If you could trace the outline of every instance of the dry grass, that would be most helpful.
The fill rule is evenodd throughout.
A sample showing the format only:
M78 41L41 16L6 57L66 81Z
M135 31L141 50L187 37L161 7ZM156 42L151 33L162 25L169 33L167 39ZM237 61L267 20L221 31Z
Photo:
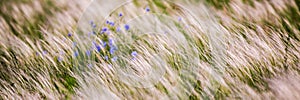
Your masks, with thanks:
M7 1L0 2L0 84L0 99L7 99L287 99L291 100L299 99L300 90L297 86L299 82L300 34L300 15L299 0L252 0L248 1L240 0L229 1L225 0L206 0L202 1L192 0L188 1L178 0L174 1L175 4L166 1L154 0L134 0L119 6L122 2L99 0L94 1L89 6L90 0L61 0L57 1L41 0ZM103 27L110 28L110 34L100 34ZM107 47L98 50L97 46L107 41ZM115 21L114 26L105 25L105 20ZM114 46L118 47L114 54L110 54L110 49ZM130 25L129 32L124 29L124 24ZM90 25L91 20L97 25L94 29ZM137 57L132 55L133 50L137 52ZM109 39L113 39L115 43L109 44ZM145 11L146 6L150 8L150 12ZM121 31L117 31L118 26L122 27ZM117 16L122 11L123 17ZM90 33L93 29L97 34ZM67 35L72 32L71 36ZM118 56L117 60L113 59Z

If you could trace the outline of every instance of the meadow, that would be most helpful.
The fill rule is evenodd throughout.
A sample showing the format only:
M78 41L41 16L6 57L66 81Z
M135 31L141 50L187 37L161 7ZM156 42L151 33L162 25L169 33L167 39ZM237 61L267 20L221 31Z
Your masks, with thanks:
M171 0L45 0L0 0L0 99L48 99L52 100L63 99L102 99L106 100L133 99L161 99L165 100L182 99L200 100L221 99L250 99L259 100L264 99L295 100L300 99L300 61L300 0Z

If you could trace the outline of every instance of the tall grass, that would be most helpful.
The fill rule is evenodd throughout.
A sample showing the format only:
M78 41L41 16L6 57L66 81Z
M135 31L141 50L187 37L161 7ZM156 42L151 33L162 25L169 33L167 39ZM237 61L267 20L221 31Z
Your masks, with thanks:
M86 0L62 0L58 1L44 0L23 0L9 1L0 1L0 81L0 99L7 99L299 99L299 83L300 31L300 23L299 0L237 0L233 1L225 0L193 0L189 1L177 0L172 2L156 0L133 0L126 3L116 0L107 1L103 0L90 1ZM114 21L114 25L106 24L106 20ZM110 33L104 32L103 28L107 28ZM130 26L127 30L124 25Z

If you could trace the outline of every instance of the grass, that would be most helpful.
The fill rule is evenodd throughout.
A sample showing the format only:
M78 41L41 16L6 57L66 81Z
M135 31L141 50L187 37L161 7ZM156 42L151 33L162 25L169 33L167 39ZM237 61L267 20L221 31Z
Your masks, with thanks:
M31 0L18 1L14 0L2 0L0 4L0 84L0 99L105 99L189 99L193 100L202 99L282 99L286 98L293 99L299 99L300 89L297 88L299 77L300 38L299 34L300 24L299 0L276 1L256 0L238 0L234 1L224 0L205 0L185 1L177 0L173 3L159 0L135 0L121 6L106 14L104 10L112 10L103 6L88 6L89 0L76 0L71 2L67 0L58 1L44 0L37 1ZM88 13L102 9L95 18ZM106 20L113 21L115 25L105 24ZM125 29L124 24L129 25L129 30ZM101 32L105 26L109 31ZM146 11L146 7L150 7L150 11ZM124 16L118 16L120 12ZM121 30L117 30L118 26Z

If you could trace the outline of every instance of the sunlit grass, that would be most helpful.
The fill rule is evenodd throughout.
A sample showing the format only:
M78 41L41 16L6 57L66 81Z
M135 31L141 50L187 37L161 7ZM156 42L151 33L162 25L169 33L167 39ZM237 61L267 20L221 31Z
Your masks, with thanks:
M293 99L299 99L300 90L297 86L299 81L300 34L299 0L288 0L284 1L272 0L267 1L263 0L238 0L234 1L222 0L215 0L173 1L182 5L186 10L172 3L158 0L141 1L133 0L131 5L126 5L121 9L116 9L109 18L102 20L95 19L86 21L88 25L86 30L80 30L78 23L84 10L90 1L77 0L73 1L30 0L10 1L0 1L0 87L0 99L7 99L136 99L264 99L282 99L286 98ZM153 68L158 75L163 75L157 80L148 80L135 77L130 80L121 72L128 72L132 75L143 77L150 73ZM150 15L154 13L163 13L169 17L162 16L157 17L145 16L135 17L136 22L125 22L129 19L140 14ZM197 24L192 16L187 14L187 8L198 18ZM148 29L159 30L152 33L142 33ZM100 19L108 16L106 15L99 15ZM153 23L145 23L157 18ZM167 20L170 16L174 20Z

